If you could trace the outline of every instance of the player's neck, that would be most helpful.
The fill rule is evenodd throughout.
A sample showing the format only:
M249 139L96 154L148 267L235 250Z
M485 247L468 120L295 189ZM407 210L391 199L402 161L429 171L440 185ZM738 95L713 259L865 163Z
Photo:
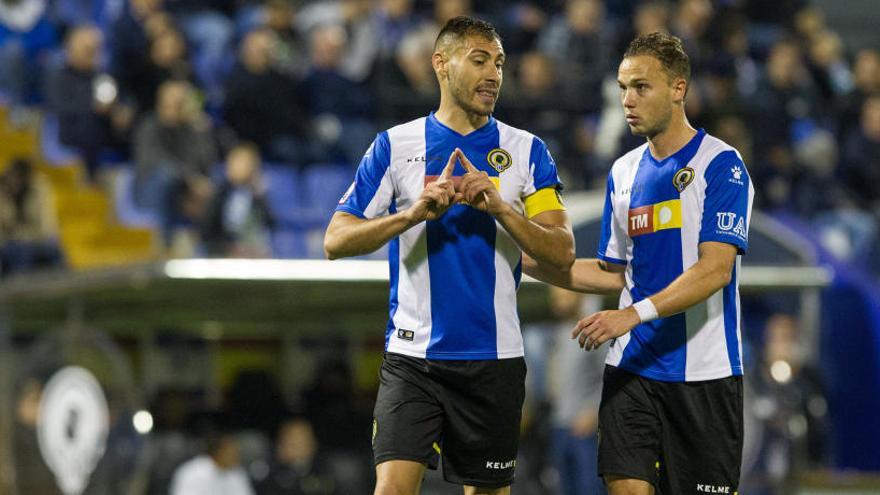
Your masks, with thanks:
M669 157L681 149L697 134L697 130L691 126L683 112L679 117L673 116L672 120L665 130L658 134L648 138L649 147L652 157L659 161Z
M489 121L489 116L468 112L459 106L446 104L442 100L440 107L435 113L434 117L443 124L453 130L462 135L466 135L484 126Z

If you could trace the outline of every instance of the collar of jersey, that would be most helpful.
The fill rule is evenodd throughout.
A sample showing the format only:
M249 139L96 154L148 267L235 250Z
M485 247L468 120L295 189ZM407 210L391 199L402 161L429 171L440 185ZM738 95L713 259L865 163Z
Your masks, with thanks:
M705 135L705 131L703 128L699 128L696 133L687 144L671 155L661 160L657 160L651 153L649 147L645 149L645 154L651 163L661 166L671 162L686 164L691 160L698 150L703 138Z
M490 115L486 124L465 135L462 134L452 129L444 124L436 118L433 110L428 117L428 120L435 125L458 138L467 138L490 131L496 127L496 121L493 116Z

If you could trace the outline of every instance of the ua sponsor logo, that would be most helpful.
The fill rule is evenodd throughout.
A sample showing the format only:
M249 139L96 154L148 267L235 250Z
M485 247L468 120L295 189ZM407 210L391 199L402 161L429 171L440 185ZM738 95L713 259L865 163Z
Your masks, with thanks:
M717 224L719 229L723 231L731 231L734 227L734 223L736 218L736 214L732 212L717 212Z
M717 226L720 231L725 232L731 232L743 238L746 238L746 230L744 218L733 212L717 212Z
M500 470L513 468L516 464L516 459L504 462L496 461L486 461L486 469Z
M697 491L702 493L719 494L730 494L730 487L728 486L715 485L701 484L697 484Z

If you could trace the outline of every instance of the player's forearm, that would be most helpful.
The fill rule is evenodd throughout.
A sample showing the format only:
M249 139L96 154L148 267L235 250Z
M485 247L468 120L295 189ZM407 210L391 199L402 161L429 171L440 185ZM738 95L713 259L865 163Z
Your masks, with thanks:
M496 216L496 218L524 252L540 263L549 265L549 268L561 271L569 270L575 260L573 235L570 226L566 225L552 226L541 225L532 221L508 206L502 213Z
M335 213L325 234L324 243L325 256L331 260L341 258L362 255L372 253L411 227L415 224L410 215L405 211L372 219L362 219L346 213L340 212Z
M607 271L601 268L599 259L577 258L569 270L562 270L540 263L528 256L524 256L523 261L523 272L537 279L556 286L579 292L597 294L613 294L618 293L624 288L624 278L622 272Z
M731 273L730 268L721 264L708 262L704 260L700 260L677 278L666 288L654 295L650 296L650 300L655 306L660 317L665 317L680 313L705 300L722 288L729 284L731 279Z

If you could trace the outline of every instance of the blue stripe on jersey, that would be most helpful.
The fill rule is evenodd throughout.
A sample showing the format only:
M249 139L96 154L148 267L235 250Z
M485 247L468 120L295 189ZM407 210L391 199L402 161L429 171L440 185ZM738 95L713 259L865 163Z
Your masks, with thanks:
M600 242L598 254L599 259L621 265L626 265L626 261L618 258L612 257L607 254L608 244L610 240L613 218L613 205L612 198L614 191L614 187L613 174L609 172L607 180L605 202L601 227Z
M496 336L497 331L494 304L495 282L495 254L496 222L491 216L465 205L453 205L439 220L426 222L426 230L431 292L432 331L426 354L426 358L461 359L497 359ZM494 119L478 130L464 136L439 123L432 114L426 121L426 156L435 159L427 161L426 175L440 175L450 155L458 146L477 168L485 171L491 176L498 176L498 172L488 164L487 157L490 150L499 147L499 134ZM455 176L464 175L464 169L459 163L454 172ZM473 352L461 352L461 349L477 349Z
M356 173L355 187L344 203L337 206L336 211L343 211L364 219L364 213L377 191L386 172L390 165L390 139L387 131L380 132L363 157Z
M733 150L719 153L708 166L704 174L707 184L699 242L713 241L729 243L737 247L740 254L744 254L747 249L747 220L748 216L750 178L741 160Z
M736 305L738 269L735 265L732 270L731 282L723 289L724 320L725 336L728 355L731 365L731 370L733 375L742 375L743 373L739 350L739 339L737 333L738 313L738 309Z
M663 381L680 381L685 374L686 352L686 346L680 344L686 341L686 316L684 312L668 317L641 324L634 328L630 333L630 340L624 350L619 367L628 371L650 378Z
M387 349L389 340L395 333L394 319L399 303L398 297L399 279L399 258L400 246L399 237L396 237L389 242L388 256L389 262L389 278L390 282L389 299L389 318L386 330L385 347ZM396 207L396 200L393 199L389 209L389 214L393 214L397 212Z
M536 191L544 188L551 187L562 189L562 185L557 173L557 168L553 159L545 143L537 137L534 137L530 151L529 163L530 167L534 166L533 180Z

